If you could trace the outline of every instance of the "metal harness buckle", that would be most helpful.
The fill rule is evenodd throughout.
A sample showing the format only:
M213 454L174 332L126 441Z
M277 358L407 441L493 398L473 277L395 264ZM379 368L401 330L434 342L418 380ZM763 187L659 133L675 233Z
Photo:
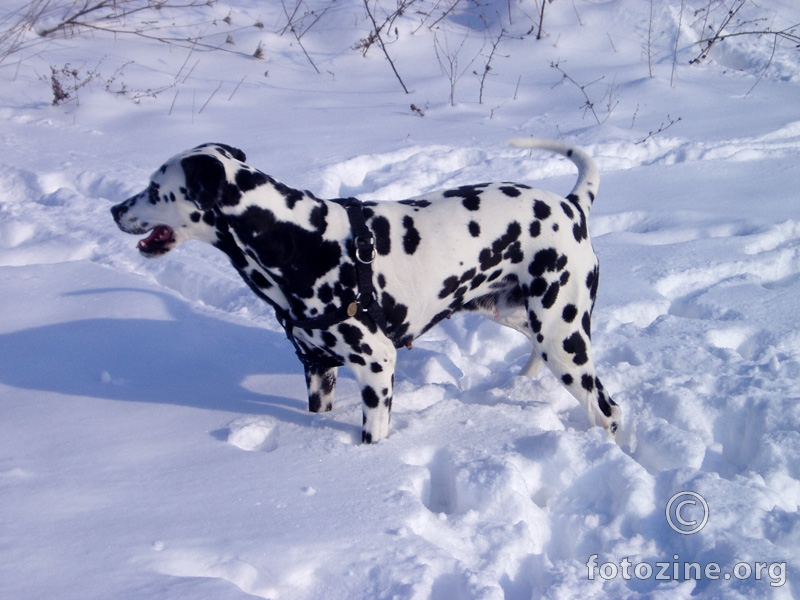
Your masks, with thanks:
M365 235L355 236L354 240L355 244L355 255L358 261L364 264L371 264L376 257L375 237L372 233ZM362 258L362 251L366 251L368 254L367 258Z

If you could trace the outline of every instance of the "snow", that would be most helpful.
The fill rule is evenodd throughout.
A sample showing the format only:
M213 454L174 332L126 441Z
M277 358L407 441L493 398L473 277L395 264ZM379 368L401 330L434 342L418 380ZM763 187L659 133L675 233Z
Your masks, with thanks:
M398 32L387 47L411 93L406 96L376 45L365 56L351 48L370 31L361 1L339 0L301 39L319 74L289 31L280 3L234 1L149 14L171 34L204 35L222 51L99 32L37 40L0 62L0 524L0 598L310 599L798 598L800 552L800 299L800 56L790 43L754 36L731 37L694 66L705 1L651 3L634 0L555 2L546 4L544 40L527 35L535 2L463 2L432 31L411 11L395 22ZM457 184L513 179L565 194L574 182L574 169L565 159L506 147L506 139L528 135L563 138L595 156L603 178L589 222L602 273L593 334L597 368L626 418L614 444L548 372L533 380L517 375L527 359L527 342L513 331L468 316L447 320L400 354L391 436L375 446L360 445L360 393L348 371L341 372L333 413L308 414L302 370L271 311L247 289L220 253L197 242L148 261L135 250L136 239L117 230L107 210L141 188L165 158L200 143L218 140L244 149L251 164L290 184L322 195L394 200ZM671 497L687 490L701 495L709 507L706 527L690 536L671 530L665 512ZM51 107L50 66L103 76L65 103ZM747 4L747 18L765 17L774 31L800 21L800 9L787 0ZM448 47L462 74L452 89L434 53L436 38L441 56ZM507 27L478 103L479 76L501 27ZM600 120L586 111L584 92L550 65L554 62L585 89ZM679 513L687 520L703 518L695 503ZM702 577L685 577L685 564L696 564ZM650 30L653 78L645 53ZM265 60L250 57L261 41ZM301 12L327 3L300 3Z

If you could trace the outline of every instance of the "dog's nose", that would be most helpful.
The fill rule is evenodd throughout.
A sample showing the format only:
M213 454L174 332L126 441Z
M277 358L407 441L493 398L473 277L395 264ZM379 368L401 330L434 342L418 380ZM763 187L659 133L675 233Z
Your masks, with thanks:
M124 203L117 205L113 206L110 210L115 221L118 222L121 217L127 212L128 208Z

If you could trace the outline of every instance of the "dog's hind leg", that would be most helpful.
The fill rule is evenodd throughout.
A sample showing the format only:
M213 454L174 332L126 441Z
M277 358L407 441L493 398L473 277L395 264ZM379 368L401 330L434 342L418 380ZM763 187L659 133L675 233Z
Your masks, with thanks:
M317 412L330 411L332 407L335 388L337 377L337 368L324 369L315 367L305 366L305 378L308 391L309 412Z
M537 343L535 337L531 331L526 310L523 305L506 314L495 313L493 314L484 314L493 321L522 333L531 343L534 347L528 360L520 371L519 376L535 377L541 369L543 363L540 352L536 347Z
M592 356L591 342L588 335L579 328L572 329L566 327L560 322L546 321L539 324L541 339L538 345L543 360L568 391L581 403L586 410L591 424L603 426L611 435L615 434L621 422L622 414L620 409L605 390L596 374ZM531 322L537 322L535 312L530 310Z
M520 371L519 375L533 378L538 374L541 369L543 362L539 351L535 348L534 348L528 360Z

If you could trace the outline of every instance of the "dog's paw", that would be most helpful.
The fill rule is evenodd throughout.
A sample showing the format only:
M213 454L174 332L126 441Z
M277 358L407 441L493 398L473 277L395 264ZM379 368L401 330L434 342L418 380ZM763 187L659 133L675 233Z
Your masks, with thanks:
M388 410L381 410L380 407L375 409L366 409L367 412L364 415L364 422L362 432L362 443L375 443L388 436L390 427L390 415Z
M605 428L609 436L616 439L616 435L622 424L622 411L618 405L614 404L611 407L611 415L609 416L604 415L600 424Z

